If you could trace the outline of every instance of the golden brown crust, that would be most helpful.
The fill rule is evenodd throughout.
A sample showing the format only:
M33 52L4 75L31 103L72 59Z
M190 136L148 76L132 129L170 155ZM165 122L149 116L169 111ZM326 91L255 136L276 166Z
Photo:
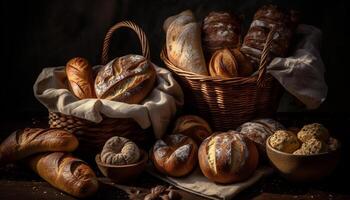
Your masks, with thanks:
M249 60L240 50L241 49L234 49L233 48L232 53L236 60L238 65L238 76L241 77L247 77L251 75L254 71L253 65L252 64Z
M89 196L93 194L97 191L98 187L98 182L95 174L93 171L86 163L79 159L75 158L68 153L58 152L52 153L46 153L37 155L29 158L28 161L29 165L36 173L53 186L73 196L81 198Z
M214 77L229 78L237 77L238 75L238 65L236 60L234 56L229 49L220 49L222 50L217 50L210 59L209 68L210 75Z
M212 131L208 123L203 119L198 116L192 115L185 115L180 117L176 120L174 128L172 133L175 134L182 134L188 136L194 140L195 140L198 145L200 145L203 140L212 134Z
M151 152L151 158L156 169L162 173L172 176L177 177L184 176L191 172L195 167L197 162L198 148L195 142L190 138L186 136L179 134L172 134L174 135L169 135L164 138L164 140L161 139L156 142Z
M68 61L68 62L65 69L70 89L76 97L80 99L91 98L96 98L96 97L93 85L93 72L91 67L89 63L86 59L78 57L77 57Z
M95 89L97 97L99 98L122 102L132 104L137 104L141 102L149 93L153 89L156 79L156 72L154 67L152 63L142 56L136 55L128 55L115 59L113 62L106 65L99 71L95 80Z
M228 132L220 133L216 133L204 140L199 149L199 155L198 153L199 163L200 167L204 175L209 179L216 182L221 183L230 183L242 181L248 178L255 170L257 166L258 162L258 153L254 143L244 137L235 131L230 131Z
M2 142L0 149L0 163L6 163L13 162L19 160L36 153L52 151L63 151L70 152L75 150L78 146L78 141L76 137L70 133L64 130L56 129L27 128L22 130L18 130L14 132L7 138Z

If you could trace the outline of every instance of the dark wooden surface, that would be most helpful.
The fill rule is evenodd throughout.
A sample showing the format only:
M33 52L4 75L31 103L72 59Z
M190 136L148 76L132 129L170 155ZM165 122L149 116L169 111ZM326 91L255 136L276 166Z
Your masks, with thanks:
M332 134L342 142L342 158L336 171L329 177L321 181L312 183L292 183L285 180L276 173L261 180L253 186L238 194L235 199L255 199L259 200L276 199L350 199L350 192L348 184L342 183L350 178L348 169L350 169L349 159L350 135L350 118L346 115L326 113L322 114L318 113L300 113L294 114L283 113L277 115L277 119L288 126L300 126L305 123L318 122L325 124L331 130ZM34 199L50 199L54 200L58 199L69 200L74 198L52 187L24 165L18 164L10 164L0 168L0 199L14 199L18 200L23 199L27 200ZM46 120L45 113L34 113L20 116L11 116L1 119L0 128L0 142L15 129L27 127L42 127L46 126ZM109 184L105 180L101 175L92 161L88 161L99 177L101 181L99 192L89 199L128 199L128 194L119 188ZM145 172L142 176L128 186L144 189L148 189L159 184L164 185L168 185L146 173ZM203 199L203 198L183 192L184 199Z

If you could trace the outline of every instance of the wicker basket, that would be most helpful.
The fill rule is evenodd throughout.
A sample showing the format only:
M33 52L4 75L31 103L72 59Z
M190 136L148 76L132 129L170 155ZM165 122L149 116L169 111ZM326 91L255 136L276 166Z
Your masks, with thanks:
M76 135L80 141L79 150L85 152L91 152L89 153L100 151L106 140L113 136L122 136L132 140L145 149L149 143L150 145L153 138L152 134L147 134L150 130L150 128L144 130L132 119L114 119L105 117L100 123L96 123L83 119L72 116L68 116L61 113L55 113L49 112L49 125L53 128L61 128L69 131ZM145 34L135 23L128 21L118 23L109 29L104 39L102 57L102 64L106 64L108 61L108 54L111 38L114 32L118 29L124 27L132 29L137 35L141 43L142 53L145 58L150 59L149 45Z
M269 51L275 31L271 30L267 38L262 54L258 75L247 77L240 77L224 79L209 76L199 75L191 72L185 71L171 63L167 56L166 47L161 51L161 57L168 68L174 73L175 77L182 87L185 94L185 104L192 110L207 120L216 131L223 131L236 128L243 123L257 117L269 117L275 113L283 90L279 83L270 75L266 73L266 67L268 63L268 55Z

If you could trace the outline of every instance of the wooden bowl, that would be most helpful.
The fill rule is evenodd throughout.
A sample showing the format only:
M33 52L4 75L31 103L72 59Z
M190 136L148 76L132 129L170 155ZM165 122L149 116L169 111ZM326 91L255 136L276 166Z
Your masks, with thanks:
M148 155L144 150L140 150L141 154L140 161L136 163L132 164L124 165L114 165L106 164L101 162L100 154L95 155L95 160L99 168L103 175L109 178L114 182L119 183L124 183L129 182L136 178L137 176L143 172L146 166L148 159Z
M292 181L303 182L308 182L317 181L331 174L335 168L340 158L340 152L339 147L337 150L313 155L296 155L288 153L282 152L271 147L269 143L270 136L266 141L266 149L267 155L272 165L278 170L281 175L287 179Z

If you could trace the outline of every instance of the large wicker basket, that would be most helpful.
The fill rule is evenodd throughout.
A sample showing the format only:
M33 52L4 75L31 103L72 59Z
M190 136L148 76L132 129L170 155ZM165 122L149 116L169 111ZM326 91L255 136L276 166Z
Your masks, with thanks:
M171 70L182 87L185 95L185 103L191 111L195 112L207 120L216 131L224 131L230 129L234 129L243 123L258 117L268 117L272 115L276 112L281 95L282 88L278 82L270 75L266 71L266 67L268 63L268 55L272 40L275 31L271 30L267 38L262 54L259 70L257 75L248 77L240 77L224 79L209 76L199 75L191 72L185 71L172 63L168 58L166 48L161 51L161 57L167 67Z
M99 151L108 139L113 136L122 136L130 139L134 141L139 145L144 148L153 141L153 134L147 134L150 130L150 128L144 130L132 119L114 119L105 117L100 123L96 123L83 119L72 116L68 116L61 113L55 113L49 112L49 125L53 128L61 128L69 131L76 135L80 141L79 150L83 152L90 152L90 153ZM102 64L106 64L108 61L108 54L111 38L114 32L118 29L124 27L132 29L137 35L141 43L142 53L145 58L150 59L149 45L145 33L135 23L128 21L117 23L117 24L110 28L105 37L103 45L102 60Z

